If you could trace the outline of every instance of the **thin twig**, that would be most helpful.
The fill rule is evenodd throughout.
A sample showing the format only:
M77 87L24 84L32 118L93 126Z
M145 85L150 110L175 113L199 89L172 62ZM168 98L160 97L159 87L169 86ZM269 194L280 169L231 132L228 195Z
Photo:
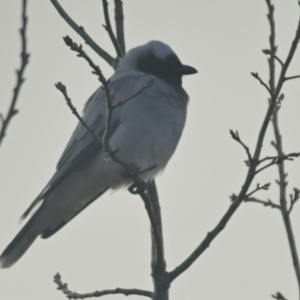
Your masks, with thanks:
M300 198L300 190L296 188L294 188L294 194L290 194L290 206L288 210L288 214L289 216L292 211L295 204Z
M112 106L112 109L116 109L115 108L125 104L126 103L130 100L132 99L141 93L146 89L152 86L154 82L155 78L155 77L152 76L145 85L144 85L138 90L134 93L123 100L122 100L118 102Z
M268 18L270 26L271 33L270 38L270 50L272 54L269 60L270 82L270 87L272 95L273 101L277 101L276 100L279 94L279 90L285 81L285 74L299 42L300 36L300 18L299 20L295 38L294 39L289 53L285 63L282 68L280 76L277 83L277 85L275 88L275 64L273 55L275 55L277 48L275 45L275 29L274 10L274 6L271 2L271 0L266 0L267 5L269 13ZM285 227L287 235L292 258L293 262L294 269L298 284L298 292L300 297L300 267L298 254L296 245L292 226L287 206L286 195L286 188L287 186L285 169L284 160L281 160L278 164L279 179L280 195L280 204L282 215L283 220ZM280 158L284 156L282 141L282 137L279 128L278 114L278 110L275 110L273 116L272 120L278 157Z
M0 146L6 134L7 128L11 120L18 112L16 106L21 87L25 79L23 76L26 67L29 61L29 57L30 55L27 51L27 39L26 35L27 23L28 18L26 14L27 4L27 0L23 0L22 5L22 24L20 29L21 43L21 55L20 53L21 61L20 69L16 71L17 79L16 85L13 90L13 95L7 115L4 118L1 113L1 118L0 123L1 121L0 140Z
M267 201L258 199L253 197L249 197L258 191L261 190L268 190L270 186L270 183L268 183L261 186L259 185L261 184L257 184L256 188L245 196L244 202L253 202L262 204L265 206L269 206L273 208L277 208L280 209L280 206L274 203L270 200L268 199ZM230 197L231 201L234 202L237 198L238 197L234 194L233 193Z
M59 83L55 84L56 88L63 94L67 104L71 110L72 112L86 129L91 133L93 137L99 144L99 145L103 146L103 142L102 141L94 130L93 130L88 126L80 115L77 111L77 110L72 103L72 102L69 96L68 96L66 87L61 82L57 82Z
M285 81L292 80L293 79L300 78L300 75L296 75L296 76L285 77L284 80Z
M293 161L294 156L295 157L299 157L300 155L300 153L291 153L287 155L284 155L281 157L276 156L272 157L267 157L259 161L259 163L260 163L267 160L272 159L272 161L266 165L262 167L255 172L255 174L257 174L262 171L270 167L271 166L278 164L285 160Z
M257 164L253 163L253 164L249 166L247 175L244 183L239 194L236 199L230 206L224 215L219 222L212 231L207 234L207 235L195 250L178 266L174 270L169 273L169 282L173 281L193 264L199 257L209 246L210 244L218 235L224 228L235 212L243 201L252 182L254 178ZM258 162L259 160L263 142L266 132L268 126L273 114L274 110L276 107L276 101L281 91L284 79L287 71L298 45L298 43L300 36L300 21L299 19L296 35L292 42L288 55L281 70L279 78L278 83L274 92L271 96L271 99L259 133L253 157L253 162Z
M115 18L116 34L117 40L123 53L126 53L125 39L124 30L124 19L123 8L123 4L122 0L114 0L115 6Z
M238 131L234 132L233 130L230 130L231 137L240 144L242 145L246 152L248 157L249 164L252 164L253 162L251 154L249 149L242 141L239 136L239 135Z
M51 2L54 6L63 19L72 27L74 31L76 31L91 48L113 68L116 69L118 63L116 59L115 59L108 53L97 44L88 34L82 26L78 26L75 22L66 12L62 7L57 0L50 0Z
M261 51L263 52L263 53L267 55L273 55L274 58L279 62L282 67L283 65L283 63L281 59L276 55L272 54L270 50L269 49L265 49Z
M267 183L263 185L262 186L258 183L255 189L247 194L245 197L245 199L250 197L252 195L258 191L263 190L268 190L271 184L272 183Z
M275 159L266 165L257 170L256 169L255 175L256 175L262 171L276 164L278 164L278 163L277 159Z
M153 293L149 291L137 289L130 289L118 288L111 290L107 290L97 291L89 293L81 294L72 291L68 289L68 284L62 282L61 277L61 276L58 272L54 277L54 281L57 285L57 289L62 291L67 297L69 299L83 299L96 297L100 297L108 295L118 294L122 294L126 296L132 295L136 295L143 296L153 299Z
M271 91L267 84L261 79L258 73L251 72L251 75L260 82L260 84L264 86L271 95Z
M69 36L64 36L63 39L66 45L70 47L71 50L78 53L78 55L76 56L84 58L89 64L93 70L92 73L98 76L98 80L103 84L106 83L106 80L99 66L95 65L93 61L91 59L82 48L82 45L79 45L72 40Z
M89 64L92 68L93 69L92 73L98 76L99 81L102 83L105 94L107 107L106 122L104 134L102 139L104 152L109 153L113 159L124 167L125 167L126 164L120 160L115 156L115 151L111 150L109 146L108 141L110 134L110 126L107 125L111 123L112 112L112 108L113 102L112 95L109 89L108 82L104 76L99 66L95 65L88 55L85 52L82 47L82 45L77 45L69 36L65 36L64 40L67 46L69 46L71 50L77 52L79 57L83 57Z
M270 295L275 299L280 300L289 300L283 296L282 293L278 292L274 295Z
M292 161L294 157L295 157L295 158L300 156L300 153L298 152L294 152L283 156L284 157L274 156L268 156L260 160L259 163L260 164L265 161L270 160L274 160L278 161L283 160L290 160Z
M276 204L269 199L267 201L258 199L253 197L249 197L251 198L245 198L244 202L251 202L261 204L266 207L276 208L277 209L281 210L280 206L277 204Z
M111 26L109 14L108 8L108 4L107 0L102 0L104 16L106 25L103 25L107 32L108 32L109 36L117 54L118 59L121 59L124 55L125 53L122 51L118 41L117 40L114 34L113 30Z

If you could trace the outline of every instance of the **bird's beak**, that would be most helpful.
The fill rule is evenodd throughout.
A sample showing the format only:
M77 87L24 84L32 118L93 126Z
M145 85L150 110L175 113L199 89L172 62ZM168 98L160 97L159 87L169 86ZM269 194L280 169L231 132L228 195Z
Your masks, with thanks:
M194 74L199 72L194 68L190 66L186 65L182 65L181 67L176 70L176 73L182 75L189 75Z

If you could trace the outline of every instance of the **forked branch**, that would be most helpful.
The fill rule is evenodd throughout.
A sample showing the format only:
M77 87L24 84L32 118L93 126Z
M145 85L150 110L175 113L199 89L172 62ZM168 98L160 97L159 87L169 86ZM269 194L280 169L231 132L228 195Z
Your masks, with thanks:
M246 178L240 192L237 196L235 200L230 206L227 211L212 231L210 231L196 249L177 267L169 273L169 281L171 282L174 280L192 265L209 246L210 244L225 227L228 222L245 198L256 173L257 164L250 164ZM293 40L287 57L282 67L277 85L272 88L272 83L270 80L270 88L259 78L258 74L251 74L263 84L270 94L271 97L267 111L260 129L254 153L252 160L257 163L260 159L260 155L267 128L273 115L275 108L276 110L277 99L281 91L287 71L297 48L300 36L300 20L299 18L296 34ZM275 43L271 45L271 55L270 59L273 60L276 53ZM274 27L272 27L270 31L274 32ZM272 63L272 70L274 65ZM273 42L273 37L271 37L272 41ZM267 0L267 3L271 1Z
M271 0L266 0L269 13L268 14L268 18L270 26L270 48L271 56L269 60L270 87L273 100L276 100L279 94L279 90L286 80L286 72L290 62L299 43L300 37L300 20L299 20L295 38L294 39L285 63L283 65L277 84L275 86L275 56L277 48L275 41L275 29L274 10L274 6L271 2ZM282 159L277 163L279 175L280 203L281 212L287 235L293 263L294 269L298 284L298 292L300 298L300 267L298 254L291 222L289 215L290 211L287 207L287 193L286 189L287 187L285 167L285 161ZM275 139L276 150L279 158L284 157L282 138L279 127L278 110L274 110L272 121Z
M74 20L70 17L62 7L57 0L50 0L51 2L54 6L63 19L71 26L73 30L77 32L90 47L102 58L112 67L115 69L117 66L117 60L113 58L110 54L100 47L89 35L82 26L78 26Z
M54 281L57 285L57 289L62 291L67 297L69 299L83 299L100 297L110 295L118 294L122 294L125 296L135 295L147 297L153 299L153 293L149 291L137 289L130 289L118 288L110 290L95 291L95 292L81 294L70 290L69 291L68 284L62 282L61 277L59 273L57 273L54 277Z
M105 20L106 25L103 25L107 32L108 32L109 36L117 54L118 60L119 60L123 57L125 53L122 50L118 41L115 36L115 35L111 26L108 8L108 4L107 0L102 0L103 9Z

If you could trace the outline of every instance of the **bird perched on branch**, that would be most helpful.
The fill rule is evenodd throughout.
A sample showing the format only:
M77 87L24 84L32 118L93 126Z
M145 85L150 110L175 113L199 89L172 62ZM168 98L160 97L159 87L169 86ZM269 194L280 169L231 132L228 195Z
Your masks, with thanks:
M185 124L188 95L182 87L182 76L197 73L195 68L182 64L178 57L168 45L158 41L152 41L147 44L131 49L122 60L119 67L109 81L109 88L113 96L113 104L120 103L129 96L134 94L154 76L154 81L152 85L131 99L113 109L109 132L109 145L112 150L118 150L117 155L119 159L137 170L150 169L137 175L145 182L153 180L166 166L177 146ZM36 211L14 239L3 252L0 258L1 268L7 268L14 264L27 250L39 235L44 239L53 235L85 208L109 189L116 189L129 186L133 183L132 176L126 176L124 167L111 159L107 159L102 147L85 127L79 122L58 163L56 172L43 190L23 215L22 219L26 217L37 207ZM106 98L104 90L100 87L89 99L86 103L82 117L84 121L98 136L102 137L106 128Z

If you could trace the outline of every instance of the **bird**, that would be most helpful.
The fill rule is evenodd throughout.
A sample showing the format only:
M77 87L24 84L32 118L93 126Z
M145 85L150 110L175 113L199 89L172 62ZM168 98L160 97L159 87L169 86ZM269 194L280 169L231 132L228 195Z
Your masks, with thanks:
M113 96L114 103L118 103L133 94L153 78L153 85L113 110L110 125L109 146L113 149L117 149L117 156L128 165L133 166L137 169L151 169L138 176L145 182L153 181L157 175L163 171L175 151L183 131L186 120L187 106L190 98L182 86L182 76L198 73L194 67L182 64L175 52L166 44L160 41L155 40L133 48L124 56L115 72L109 80L109 88ZM24 226L0 256L0 268L8 268L21 258L39 235L44 240L50 237L109 189L113 190L129 187L133 182L131 176L126 176L124 167L106 156L103 149L88 130L79 122L59 160L54 175L42 191L25 212L21 218L31 216ZM85 104L82 117L84 121L98 136L102 137L105 131L106 113L106 96L102 85L95 91Z

